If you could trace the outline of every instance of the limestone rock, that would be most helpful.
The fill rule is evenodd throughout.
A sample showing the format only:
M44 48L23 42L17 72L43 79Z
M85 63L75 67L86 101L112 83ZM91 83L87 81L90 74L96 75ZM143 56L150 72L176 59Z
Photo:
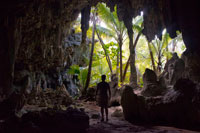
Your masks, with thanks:
M118 76L117 78L116 74L113 74L111 77L111 82L109 83L111 91L111 95L110 104L109 102L110 106L119 106L120 105L121 97L121 89L123 88L119 88L118 83Z
M199 89L199 85L192 82L191 80L187 79L179 79L176 83L174 87L176 87L174 89L170 89L166 92L164 96L146 98L142 96L138 96L133 93L132 88L128 87L124 90L122 97L122 103L123 111L125 118L126 119L132 122L145 122L153 124L160 124L173 125L175 126L187 128L196 127L200 124L200 114L199 109L200 111L199 100L199 96L200 92Z
M28 98L27 103L31 105L38 105L42 107L54 107L54 105L62 106L60 105L68 106L72 103L72 99L68 92L67 91L64 85L62 87L58 88L55 90L47 88L45 91L43 91L36 95L33 93L30 94Z
M123 91L121 100L121 104L123 108L124 119L125 118L127 120L132 121L134 117L134 121L140 120L142 116L144 117L146 117L142 115L146 113L142 113L145 112L145 99L143 97L139 97L135 94L134 94L133 90L134 89L129 86L125 86L125 89Z
M144 84L143 88L142 95L147 96L155 96L162 95L162 93L163 93L165 89L161 87L158 81L157 82L157 77L155 72L149 69L146 69L144 74L143 75L143 80Z
M183 77L183 74L185 69L185 65L184 61L177 56L177 53L173 53L173 55L171 59L167 62L164 69L165 69L162 75L165 79L166 86L171 86L169 85L173 86L176 82L179 79Z
M40 111L28 112L29 113L23 115L22 118L12 117L11 117L3 122L0 123L0 129L1 133L11 133L15 132L20 133L28 133L26 132L35 133L55 133L57 132L62 133L66 132L81 133L79 132L84 133L89 126L89 116L84 112L77 109L71 108L70 108L65 111L50 109L45 109Z

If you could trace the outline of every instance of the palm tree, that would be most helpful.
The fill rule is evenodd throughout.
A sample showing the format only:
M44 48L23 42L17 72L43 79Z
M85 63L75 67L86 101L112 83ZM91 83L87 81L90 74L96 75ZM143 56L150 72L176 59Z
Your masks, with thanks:
M151 58L152 60L152 64L153 66L153 62L156 62L157 63L157 67L156 69L157 75L160 75L163 67L163 62L166 60L162 57L166 56L168 59L167 55L168 57L168 50L169 40L171 40L170 36L169 35L166 31L167 30L164 30L162 38L162 40L159 40L156 36L155 40L153 40L150 46L151 46L151 51L152 49L155 53L155 55L157 59L155 60L153 60L153 58Z
M123 22L120 22L117 15L117 12L116 7L114 11L115 12L111 12L109 8L107 8L105 4L99 4L98 7L98 14L101 19L106 25L110 31L110 32L112 35L112 36L119 45L119 58L120 62L119 60L120 68L120 81L122 82L123 67L122 56L122 49L123 43L125 39L126 35L127 37L126 28ZM117 70L116 71L117 73Z
M101 39L101 35L102 33L107 35L111 36L110 33L111 32L107 29L98 25L96 27L96 33L102 47L104 51L108 65L112 76L113 72L111 60L107 50L105 47L105 42L104 44L102 37Z
M139 16L134 19L134 23L133 25L132 18L129 18L125 21L124 22L127 29L129 39L129 43L130 55L129 59L127 63L129 63L130 65L131 74L130 77L130 85L134 88L138 87L137 86L137 73L135 63L135 54L136 56L135 50L137 43L141 35L143 19L143 16ZM128 64L127 64L125 68L125 70L123 78L125 78L126 73L128 66ZM137 31L138 33L135 39L135 42L133 42L133 38L135 34L136 35Z
M155 73L157 73L156 70L156 68L153 54L151 47L151 44L148 42L147 42L150 56L153 69ZM167 46L167 48L168 48L168 47Z

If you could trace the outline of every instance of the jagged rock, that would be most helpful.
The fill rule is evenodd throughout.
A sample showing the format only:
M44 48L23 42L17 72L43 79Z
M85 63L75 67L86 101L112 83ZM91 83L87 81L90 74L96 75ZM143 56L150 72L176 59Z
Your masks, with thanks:
M111 75L111 82L109 83L111 92L111 98L109 104L111 106L119 106L120 105L121 95L121 88L119 88L118 83L118 76L117 78L116 74L112 74L114 75Z
M154 97L145 98L145 97L135 95L132 90L132 88L128 87L124 90L122 97L122 103L123 111L125 118L126 119L132 122L137 122L138 120L141 122L156 123L169 125L173 125L186 128L197 127L200 123L200 111L199 113L200 107L196 105L199 103L199 85L193 83L191 80L187 79L179 79L176 83L174 89L169 89L164 96Z
M100 118L100 114L98 113L96 114L92 114L91 117L93 119L99 119Z
M94 101L95 100L96 90L94 87L91 87L87 89L87 93L86 94L87 100L85 101Z
M55 133L57 132L62 133L67 132L80 133L84 133L89 126L89 117L84 111L80 111L79 109L70 108L65 111L51 109L47 109L39 111L29 112L28 113L23 115L22 118L13 117L8 119L5 121L0 123L0 129L1 133L14 133L12 132L23 133L29 132L32 133Z
M196 53L190 53L189 51L185 51L182 55L181 58L184 60L185 64L185 72L183 73L184 77L189 79L196 83L199 83L200 81L200 56Z
M28 98L27 103L31 105L39 105L41 107L45 107L57 105L59 106L61 105L68 106L72 103L72 99L68 92L67 91L64 85L62 87L58 88L55 90L47 88L45 91L42 91L36 95L35 94L34 92L30 94L30 96Z
M110 115L113 117L123 117L123 113L121 109L117 109Z
M166 89L162 87L157 80L157 76L155 72L149 69L146 69L144 74L143 75L143 80L144 84L143 88L142 95L147 96L155 96L162 95L162 94L165 90Z
M162 76L165 80L166 87L169 86L173 86L176 82L179 79L183 77L183 75L185 68L185 64L183 60L178 57L177 53L173 53L173 55L171 59L166 63L163 74L162 75Z
M121 100L121 104L123 108L124 119L125 118L127 120L131 121L135 120L133 121L141 120L141 117L145 117L145 115L142 115L146 113L145 107L145 99L144 97L140 97L135 94L134 94L133 90L134 89L129 86L125 86L125 89L123 91ZM144 111L145 113L143 113Z

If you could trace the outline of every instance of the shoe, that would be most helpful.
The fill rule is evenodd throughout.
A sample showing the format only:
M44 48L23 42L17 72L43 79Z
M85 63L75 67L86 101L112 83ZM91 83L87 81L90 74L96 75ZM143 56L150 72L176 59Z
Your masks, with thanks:
M102 118L101 121L102 123L104 120L104 118Z
M106 121L109 121L108 117L107 119L106 117Z

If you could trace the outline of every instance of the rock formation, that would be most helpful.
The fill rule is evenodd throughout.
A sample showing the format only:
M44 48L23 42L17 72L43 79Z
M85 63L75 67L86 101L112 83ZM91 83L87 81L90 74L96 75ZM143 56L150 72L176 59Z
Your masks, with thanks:
M143 75L143 82L144 82L142 94L146 96L154 96L161 95L164 90L163 87L162 89L160 85L159 87L159 82L157 80L157 76L155 72L149 69L146 69L144 74Z
M123 109L124 117L131 122L138 122L165 125L172 125L187 128L191 128L196 127L200 124L199 117L200 116L199 111L199 106L197 105L199 102L199 85L195 84L191 81L187 79L179 79L176 83L174 89L170 89L164 96L156 97L152 97L146 98L142 96L137 96L137 95L133 93L133 89L131 87L127 86L124 91L122 95L122 99L121 101Z
M1 122L0 125L0 132L3 133L10 133L14 132L21 133L25 133L29 132L34 133L53 133L57 132L62 133L66 132L81 133L85 133L87 128L89 127L89 116L82 110L71 108L69 108L65 111L63 111L51 109L45 109L40 111L34 112L30 112L26 114L21 118L17 118L13 117L6 120L3 124Z

